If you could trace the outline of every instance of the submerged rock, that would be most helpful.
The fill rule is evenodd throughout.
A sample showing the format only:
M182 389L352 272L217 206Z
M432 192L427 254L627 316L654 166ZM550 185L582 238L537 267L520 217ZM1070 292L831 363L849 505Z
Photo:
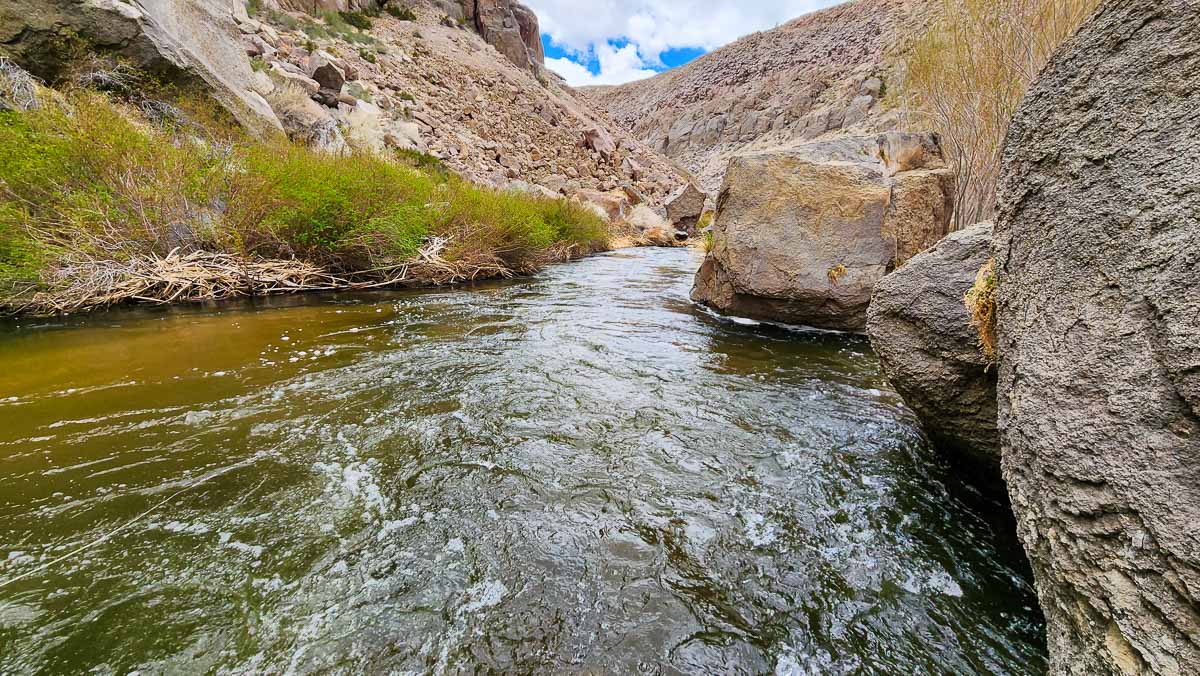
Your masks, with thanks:
M996 373L979 348L979 338L963 299L973 286L978 272L991 257L992 224L984 223L950 234L932 249L917 256L877 283L868 313L867 332L889 380L920 419L924 429L935 444L953 455L990 467L998 478L1000 461L999 438L996 426Z
M866 313L875 284L901 261L936 243L946 234L952 210L952 172L946 168L935 135L892 132L871 137L850 137L737 156L730 163L718 201L712 248L697 276L692 298L726 312L840 330L861 330L866 325Z
M1010 131L1004 157L997 226L1000 342L999 407L1004 473L1047 621L1052 674L1200 674L1200 173L1200 137L1196 135L1200 93L1200 15L1193 0L1110 0L1056 55L1024 100Z

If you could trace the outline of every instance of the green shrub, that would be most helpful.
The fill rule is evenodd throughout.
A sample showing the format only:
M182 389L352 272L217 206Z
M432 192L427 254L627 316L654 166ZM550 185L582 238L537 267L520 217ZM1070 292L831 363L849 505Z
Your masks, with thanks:
M407 148L401 148L396 150L397 159L408 166L426 171L443 179L447 178L452 174L442 160L427 153Z
M346 23L353 27L363 31L370 30L373 24L370 18L362 12L338 12L338 16Z
M302 31L307 35L310 40L323 39L328 39L333 35L326 26L312 21L304 21L301 27ZM315 46L314 49L309 49L310 52L315 50Z
M267 17L270 22L281 26L289 30L295 30L301 27L301 21L289 14L272 10L268 12Z
M67 262L91 261L96 269L119 276L123 261L184 250L276 259L296 259L350 276L408 262L436 237L443 259L492 271L530 272L548 260L604 248L608 238L607 224L579 204L480 187L456 176L437 158L414 151L398 151L392 159L368 153L331 156L294 144L282 136L253 141L201 101L181 99L172 103L187 124L146 125L135 121L142 109L117 103L107 95L77 90L65 96L64 102L26 113L0 112L0 307L10 304L15 287L59 278L44 273L62 269Z
M387 8L388 13L399 20L412 22L417 21L417 17L414 11L409 7L398 7L390 4Z
M0 204L0 295L12 292L20 288L37 285L51 255L47 248L29 235L25 230L24 225L29 218L20 205L9 202Z
M287 143L254 146L246 152L243 173L234 178L230 206L226 215L229 227L238 234L247 252L268 257L288 257L293 255L342 269L353 267L361 253L356 247L369 223L386 224L394 231L399 213L407 214L407 222L411 221L413 205L429 204L435 181L426 175L368 154L344 156L321 154Z
M365 25L368 30L371 26L370 19L362 13L348 12L322 12L317 16L321 19L321 23L306 21L303 25L303 30L312 39L329 38L338 38L354 44L371 45L379 44L377 40L367 33L361 32L358 26Z
M100 248L118 257L144 252L164 254L187 239L202 238L201 228L190 228L186 238L180 233L186 226L204 221L209 205L215 203L225 177L224 159L213 146L198 147L192 136L164 139L138 126L100 94L84 94L73 97L70 114L55 106L24 115L6 114L0 118L0 184L9 203L24 204L24 227L47 245Z

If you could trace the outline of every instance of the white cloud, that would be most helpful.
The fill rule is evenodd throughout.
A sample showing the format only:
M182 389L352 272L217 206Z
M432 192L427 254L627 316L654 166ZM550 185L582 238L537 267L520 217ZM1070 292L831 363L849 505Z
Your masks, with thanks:
M709 51L752 32L771 28L804 14L839 3L845 0L631 0L522 0L538 14L543 32L549 34L553 42L578 58L572 59L548 59L548 65L573 84L619 83L648 76L652 68L662 68L661 54L672 48L698 48ZM593 56L599 61L600 75L593 75L581 66L578 71L571 67L590 60ZM608 41L628 42L622 49L613 48Z
M599 64L599 75L593 74L584 66L577 62L567 58L546 58L546 65L553 71L563 76L570 85L577 86L619 84L649 77L655 74L655 70L646 67L635 45L630 44L618 49L609 44L605 43L594 47L594 55Z

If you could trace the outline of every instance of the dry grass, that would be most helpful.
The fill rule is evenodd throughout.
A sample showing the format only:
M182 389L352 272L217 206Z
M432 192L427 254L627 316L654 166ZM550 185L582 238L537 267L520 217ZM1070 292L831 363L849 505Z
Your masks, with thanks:
M971 323L979 335L979 348L989 364L996 364L999 360L996 332L996 302L997 278L994 259L989 259L978 272L974 285L965 295L964 303L971 316Z
M957 171L954 228L960 228L990 219L994 213L1000 154L1009 123L1027 89L1061 43L1072 35L1097 6L1101 0L944 0L944 13L915 45L908 58L906 84L901 99L911 126L931 128L941 134L943 145Z
M37 81L25 71L18 67L5 57L0 57L0 110L30 111L41 107Z
M843 264L839 264L827 270L827 276L831 286L837 286L840 280L848 273L848 269Z

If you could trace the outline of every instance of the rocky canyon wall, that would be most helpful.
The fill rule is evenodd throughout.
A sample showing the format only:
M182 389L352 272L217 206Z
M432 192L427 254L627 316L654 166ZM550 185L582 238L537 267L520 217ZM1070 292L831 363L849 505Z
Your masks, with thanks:
M1047 620L1053 674L1200 674L1200 173L1200 45L1200 13L1194 0L1109 0L1052 61L1025 99L1010 130L1004 156L998 225L1000 373L999 408L1004 473Z

